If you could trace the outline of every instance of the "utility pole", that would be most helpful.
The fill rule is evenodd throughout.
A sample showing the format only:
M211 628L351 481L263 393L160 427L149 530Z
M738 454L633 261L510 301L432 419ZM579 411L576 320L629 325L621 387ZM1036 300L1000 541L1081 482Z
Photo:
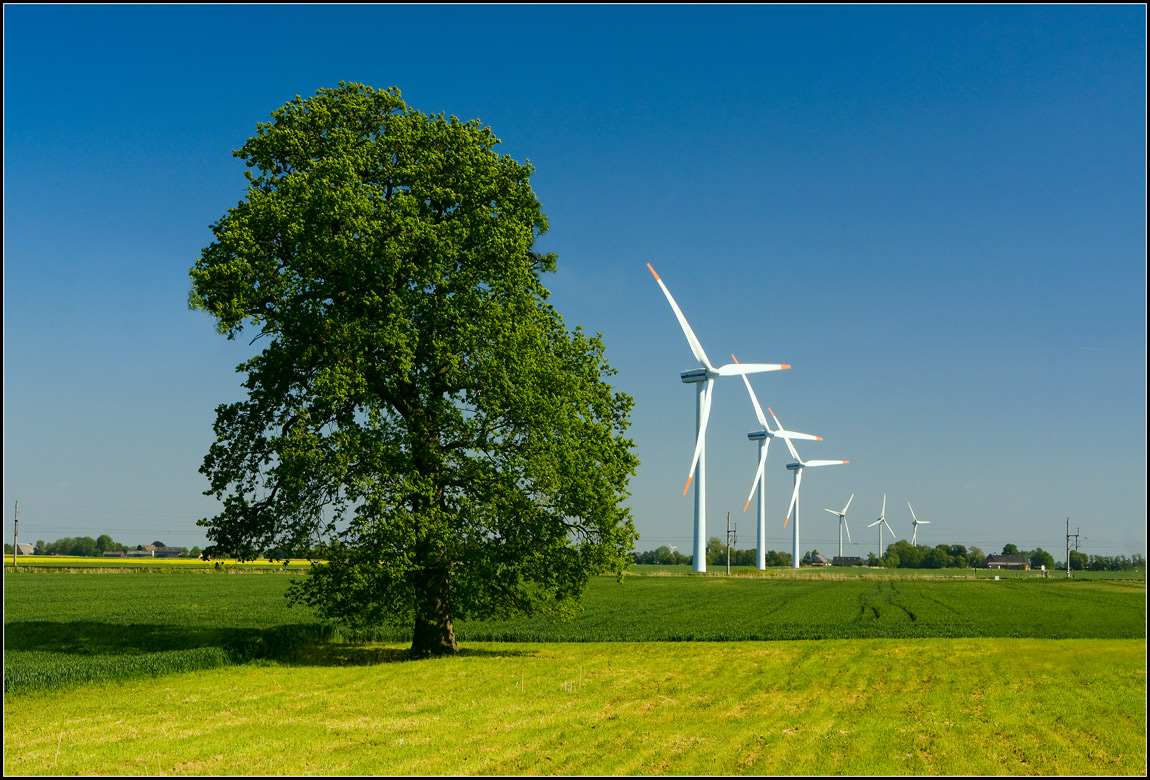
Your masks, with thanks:
M1079 533L1071 534L1069 530L1069 519L1067 516L1066 525L1066 560L1067 572L1066 576L1069 578L1072 577L1070 559L1069 555L1070 551L1070 540L1072 536L1075 540L1074 544L1075 552L1077 552L1078 548L1080 532L1080 527L1077 532Z
M736 540L736 534L735 530L732 530L730 523L730 514L728 511L727 516L727 575L730 576L730 550L732 545Z
M14 519L14 539L13 543L14 557L13 556L14 564L14 571L18 566L18 555L19 551L18 544L18 501L15 502Z

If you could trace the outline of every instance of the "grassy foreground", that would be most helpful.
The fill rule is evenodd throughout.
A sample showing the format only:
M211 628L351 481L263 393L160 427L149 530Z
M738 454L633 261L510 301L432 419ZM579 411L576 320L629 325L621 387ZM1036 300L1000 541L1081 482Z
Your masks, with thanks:
M421 775L432 774L733 774L1139 775L1146 769L1145 581L841 576L828 572L752 578L649 576L593 579L582 615L565 624L532 620L460 622L461 656L422 662L405 661L408 638L381 634L368 643L352 643L327 630L308 609L289 608L282 595L287 582L304 573L284 567L172 567L140 569L46 567L5 573L5 774Z
M726 774L1143 775L1145 768L1145 640L869 639L782 642L473 644L456 658L404 663L402 644L349 647L344 654L286 665L265 663L171 675L151 680L91 685L65 692L40 691L5 701L4 774L406 775L411 774Z

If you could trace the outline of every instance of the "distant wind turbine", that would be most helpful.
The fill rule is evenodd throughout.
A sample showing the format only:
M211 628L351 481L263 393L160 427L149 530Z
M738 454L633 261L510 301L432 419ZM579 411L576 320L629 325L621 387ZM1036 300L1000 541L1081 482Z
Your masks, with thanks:
M850 541L849 526L847 526L845 518L847 510L853 499L853 492L846 505L841 512L830 509L824 509L827 511L838 516L840 522L839 533L839 555L841 558L843 554L842 537L843 529L846 528L848 541Z
M727 364L716 368L710 362L682 312L666 286L651 265L646 264L659 285L677 318L695 358L699 361L701 368L680 373L682 383L697 383L696 425L697 429L696 443L683 494L687 492L698 467L694 503L694 542L693 571L706 572L706 549L705 434L710 411L714 381L717 377L789 369L788 364Z
M930 524L930 521L919 521L913 512L913 508L908 501L908 506L911 512L913 520L912 543L913 546L917 546L917 526L921 524Z
M879 556L881 559L882 553L882 531L884 524L890 533L893 541L895 535L893 531L890 527L885 518L885 507L886 497L884 493L882 509L879 519L867 526L867 527L871 527L878 525L880 530L879 541L880 539L879 550Z
M794 473L794 488L784 524L784 528L789 521L792 509L794 510L795 524L793 531L793 545L792 568L800 568L799 535L799 495L803 471L808 467L848 464L848 460L815 460L803 461L797 452L790 438L787 436L784 440L796 462L787 464L786 468ZM778 428L783 429L781 424L770 408L768 409Z
M771 430L747 376L742 375L757 417L761 426L760 430L747 433L748 439L759 442L759 455L756 473L743 511L746 511L755 492L759 491L758 512L758 533L756 566L760 570L766 570L766 542L765 465L770 441L775 438L812 440L821 441L822 437L784 430L780 428L774 431ZM732 354L732 359L738 364L737 358Z

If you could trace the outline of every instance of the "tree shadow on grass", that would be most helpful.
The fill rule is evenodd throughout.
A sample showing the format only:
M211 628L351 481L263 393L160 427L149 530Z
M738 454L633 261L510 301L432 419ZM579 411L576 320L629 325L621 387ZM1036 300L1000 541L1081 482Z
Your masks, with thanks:
M323 643L301 649L293 658L282 660L285 664L293 666L367 666L390 663L411 662L436 659L413 658L408 646L380 646L376 644L332 643ZM535 655L537 651L515 649L495 650L461 647L456 658L474 658L527 657Z
M255 629L222 629L154 624L116 624L93 621L54 622L48 621L18 621L5 624L4 646L6 651L33 651L80 655L115 655L127 653L162 652L216 646L223 647L241 645L260 633Z
M149 654L217 647L225 651L237 663L252 660L268 660L294 666L364 666L413 660L406 642L342 641L332 639L333 630L321 623L282 625L264 629L248 628L209 628L156 624L112 624L93 621L55 622L45 621L19 621L5 624L4 651L36 651L88 657ZM464 646L458 657L519 657L533 654L534 650L470 648Z

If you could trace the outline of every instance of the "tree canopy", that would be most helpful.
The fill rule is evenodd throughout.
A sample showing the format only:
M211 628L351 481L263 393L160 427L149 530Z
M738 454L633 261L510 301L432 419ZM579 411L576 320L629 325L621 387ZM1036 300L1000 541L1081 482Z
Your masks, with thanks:
M529 182L533 167L494 152L499 140L480 122L423 114L405 105L398 90L343 83L278 108L236 154L249 168L246 196L211 227L215 238L191 268L190 306L210 312L230 340L251 329L263 350L236 369L246 374L246 400L217 407L216 438L200 468L223 507L218 516L201 521L215 551L252 559L269 548L319 550L311 576L291 587L290 596L327 616L360 625L388 622L413 626L413 652L423 655L455 652L453 619L573 611L590 575L607 570L622 573L637 535L622 500L638 462L625 433L633 400L612 390L601 337L566 328L541 279L556 268L557 256L532 250L548 224Z

